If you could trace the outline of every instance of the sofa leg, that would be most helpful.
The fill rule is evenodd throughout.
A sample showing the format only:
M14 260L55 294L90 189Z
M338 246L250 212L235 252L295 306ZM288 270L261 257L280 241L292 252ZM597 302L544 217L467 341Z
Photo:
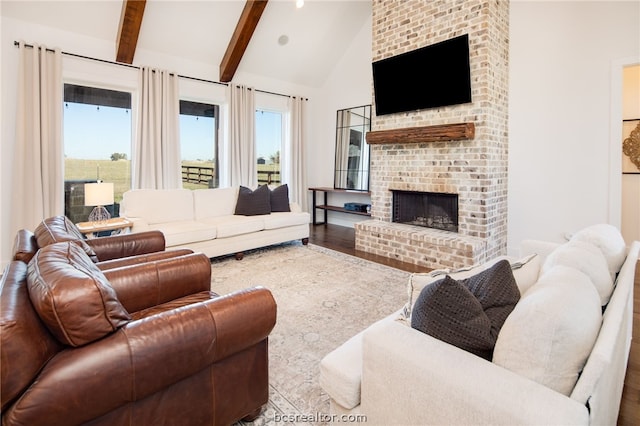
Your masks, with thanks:
M301 240L303 245L307 245L309 241L309 238L302 238L302 240Z
M254 421L261 413L262 409L262 407L258 407L257 409L250 413L246 416L242 418L243 421L250 422Z
M244 256L244 252L238 252L236 253L235 254L235 259L238 260L242 260Z

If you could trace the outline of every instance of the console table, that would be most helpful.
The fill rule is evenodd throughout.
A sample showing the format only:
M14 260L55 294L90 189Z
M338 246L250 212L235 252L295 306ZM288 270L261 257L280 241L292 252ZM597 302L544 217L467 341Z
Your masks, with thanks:
M327 224L327 211L333 211L370 217L371 213L348 210L343 207L328 205L328 193L340 193L358 196L370 196L370 192L366 191L358 191L332 188L328 187L313 187L308 189L312 192L312 211L313 225ZM317 199L316 192L323 192L323 204L317 204ZM317 210L323 210L323 222L317 222Z

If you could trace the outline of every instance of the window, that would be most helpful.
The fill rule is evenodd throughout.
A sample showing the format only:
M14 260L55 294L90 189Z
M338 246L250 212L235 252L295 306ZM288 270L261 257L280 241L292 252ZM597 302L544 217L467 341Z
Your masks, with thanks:
M256 143L257 163L258 185L267 184L278 187L281 183L281 163L280 161L282 149L283 125L283 113L264 110L257 110L255 127Z
M180 132L182 167L182 175L183 187L188 189L209 188L219 187L218 138L219 106L210 104L180 100Z
M63 126L65 181L65 214L74 222L86 221L93 207L84 205L84 183L100 181L114 183L114 206L105 206L112 216L119 216L119 204L123 193L131 188L131 136L132 132L131 93L65 83L64 88Z

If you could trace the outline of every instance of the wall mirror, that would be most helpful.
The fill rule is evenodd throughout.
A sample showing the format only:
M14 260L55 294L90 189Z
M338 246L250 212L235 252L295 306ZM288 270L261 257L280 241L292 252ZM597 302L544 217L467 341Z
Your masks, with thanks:
M371 104L337 111L336 132L335 167L334 178L334 188L362 191L369 191L369 174L370 152L369 145L365 142L366 133L371 129Z

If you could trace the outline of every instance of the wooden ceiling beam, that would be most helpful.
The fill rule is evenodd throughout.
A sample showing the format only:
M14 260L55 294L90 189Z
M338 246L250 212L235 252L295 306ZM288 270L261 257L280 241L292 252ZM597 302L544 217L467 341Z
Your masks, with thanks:
M116 61L123 63L132 64L136 48L145 8L146 4L146 0L123 0L122 9L118 31L117 50Z
M219 78L221 82L230 82L236 71L268 1L269 0L247 0L243 10L222 60L220 64Z

